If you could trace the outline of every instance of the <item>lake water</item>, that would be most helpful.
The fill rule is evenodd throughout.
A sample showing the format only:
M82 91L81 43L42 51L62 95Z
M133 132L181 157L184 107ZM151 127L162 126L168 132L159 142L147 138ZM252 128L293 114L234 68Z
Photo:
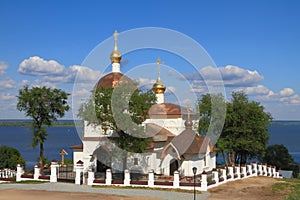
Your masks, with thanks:
M37 164L37 160L39 155L39 145L34 149L30 146L31 142L31 131L29 127L12 127L0 126L0 146L3 145L9 146L18 149L21 153L26 162L26 168L32 169L35 164ZM51 127L47 129L48 136L44 146L44 156L48 158L50 161L54 159L61 160L61 157L58 152L62 149L66 150L68 154L64 157L73 159L73 151L68 147L75 145L82 143L78 135L75 127Z
M3 145L13 147L19 150L26 161L26 168L31 169L37 163L37 159L39 154L39 148L34 149L30 146L31 140L31 130L27 127L18 127L12 126L10 127L0 126L0 146ZM78 135L75 127L52 127L47 129L48 136L46 141L44 144L45 152L44 150L44 155L50 160L56 159L61 161L61 157L58 153L62 148L66 150L68 154L65 158L73 158L73 152L69 147L75 145L82 143ZM285 145L296 162L300 163L300 124L298 125L272 125L269 129L270 137L269 144L281 144Z

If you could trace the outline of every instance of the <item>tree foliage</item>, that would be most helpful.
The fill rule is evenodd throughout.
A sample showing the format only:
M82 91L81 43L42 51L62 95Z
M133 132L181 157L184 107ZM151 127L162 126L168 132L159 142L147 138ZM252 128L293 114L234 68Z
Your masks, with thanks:
M11 169L15 169L17 166L17 164L21 164L21 165L25 166L25 161L22 156L20 152L16 149L11 147L6 146L2 145L4 146L0 146L0 169L7 168Z
M109 88L103 87L97 88L87 102L81 105L78 116L91 124L100 125L105 133L111 129L114 133L108 138L120 148L126 151L138 153L144 152L149 142L145 135L145 128L139 125L146 119L150 107L155 103L156 99L154 92L151 90L144 92L136 88L136 84L130 83L120 83L114 88Z
M269 139L268 130L269 123L272 118L270 114L265 112L263 106L261 106L259 102L249 101L247 95L242 92L232 92L232 101L226 103L226 117L222 133L216 144L217 148L222 154L226 164L243 163L252 158L259 158L263 156L267 147L268 137ZM211 122L212 118L210 114L211 105L210 102L210 95L204 95L199 101L200 115L204 116L199 123L199 132L203 134L207 131L207 128Z
M289 153L288 149L283 145L281 144L274 144L276 145L271 145L267 148L265 156L262 159L262 161L271 165L273 165L284 170L293 170L293 175L294 177L298 177L299 172L299 168L298 164L297 164Z
M67 103L68 94L60 89L54 89L43 87L34 87L30 89L28 86L24 86L24 88L19 90L17 109L21 111L25 112L25 116L32 119L32 129L33 135L31 144L34 149L39 143L40 148L39 161L39 165L42 169L43 163L44 143L46 140L47 135L45 126L51 126L53 121L55 121L65 115L65 112L69 110L69 107Z

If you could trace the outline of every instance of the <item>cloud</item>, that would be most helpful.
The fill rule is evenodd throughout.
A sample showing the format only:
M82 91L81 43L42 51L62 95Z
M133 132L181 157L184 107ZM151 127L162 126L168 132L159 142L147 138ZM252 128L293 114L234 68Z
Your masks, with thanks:
M0 80L0 86L1 84L0 90L11 89L16 87L16 83L13 79L7 78L8 79L4 79Z
M6 70L8 67L8 66L5 62L1 61L0 62L0 75L1 75L5 74Z
M259 86L247 87L240 87L234 90L237 91L242 91L246 93L244 94L251 95L266 95L271 94L269 93L273 91L271 91L266 87L262 85L257 85Z
M21 62L19 66L18 72L22 74L35 76L39 76L54 75L62 73L64 70L64 66L60 64L56 61L52 60L45 60L42 58L38 56L33 56Z
M62 83L73 83L77 81L81 83L84 82L93 82L97 81L101 74L100 71L94 70L90 68L84 66L74 65L66 69L65 67L54 60L45 60L42 58L37 56L33 56L21 62L18 71L23 74L35 76L43 76L43 78L39 80L36 84L41 85L43 81L48 83L42 85L46 85L52 83L52 85Z
M186 79L193 81L197 80L197 82L201 80L201 84L204 84L204 80L205 81L211 84L220 84L220 81L222 81L224 85L228 87L232 87L251 86L263 80L263 76L259 74L256 70L253 71L241 68L237 66L227 65L228 66L216 68L211 66L203 67L200 71L200 73L192 73L186 74L184 75Z
M285 88L279 92L279 95L283 97L287 97L293 95L294 94L294 90L290 88Z
M16 99L16 96L12 95L8 93L4 94L1 95L1 100L5 100L5 101L9 100Z

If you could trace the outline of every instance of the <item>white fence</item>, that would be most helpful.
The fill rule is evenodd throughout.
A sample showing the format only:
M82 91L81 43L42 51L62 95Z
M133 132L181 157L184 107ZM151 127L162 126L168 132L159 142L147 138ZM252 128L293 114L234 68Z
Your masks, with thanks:
M74 182L76 184L82 184L83 182L90 186L95 185L110 185L127 186L140 187L163 188L177 188L191 190L195 189L202 191L206 191L211 188L216 187L227 182L257 176L265 176L277 178L282 178L275 166L269 166L266 164L262 164L252 163L240 166L232 166L216 169L210 172L203 172L202 174L198 174L193 177L180 177L178 171L175 171L174 176L167 180L156 179L157 177L152 170L148 174L147 180L131 180L131 175L129 170L124 170L124 179L120 180L114 180L111 168L106 170L105 178L101 179L95 179L95 173L91 168L87 173L87 177L83 176L83 162L79 161L74 167L76 176ZM18 165L16 172L8 169L0 170L0 181L5 181L5 178L16 177L16 183L25 180L37 180L54 182L58 182L59 168L58 163L53 161L51 164L51 176L41 176L39 167L35 166L33 175L25 175L22 165Z

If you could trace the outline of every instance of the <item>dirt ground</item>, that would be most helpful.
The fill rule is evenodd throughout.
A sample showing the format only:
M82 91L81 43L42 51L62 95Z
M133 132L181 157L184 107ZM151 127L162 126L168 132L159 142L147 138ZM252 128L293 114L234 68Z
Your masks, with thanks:
M286 194L283 192L274 194L272 191L272 185L278 181L272 178L264 177L254 177L241 180L235 181L227 183L216 188L213 188L208 191L212 194L211 195L208 200L282 200ZM0 200L30 200L34 199L53 200L59 199L68 200L93 200L97 199L114 200L157 200L159 199L147 197L131 197L115 195L100 194L90 193L76 193L60 192L38 191L21 190L11 189L6 189L4 190L0 190Z
M272 191L272 185L278 180L272 179L274 178L262 177L252 177L254 178L249 178L247 179L230 182L220 186L219 187L210 189L209 191L211 194L210 198L207 200L282 200L286 194L284 193L278 193L274 194Z
M100 199L111 200L142 200L140 199L147 200L159 200L155 198L145 197L128 197L116 195L97 194L93 193L76 193L60 192L38 191L22 190L8 189L6 190L0 190L0 200L30 200L34 199L51 200L56 200L60 199L67 200L93 200Z

